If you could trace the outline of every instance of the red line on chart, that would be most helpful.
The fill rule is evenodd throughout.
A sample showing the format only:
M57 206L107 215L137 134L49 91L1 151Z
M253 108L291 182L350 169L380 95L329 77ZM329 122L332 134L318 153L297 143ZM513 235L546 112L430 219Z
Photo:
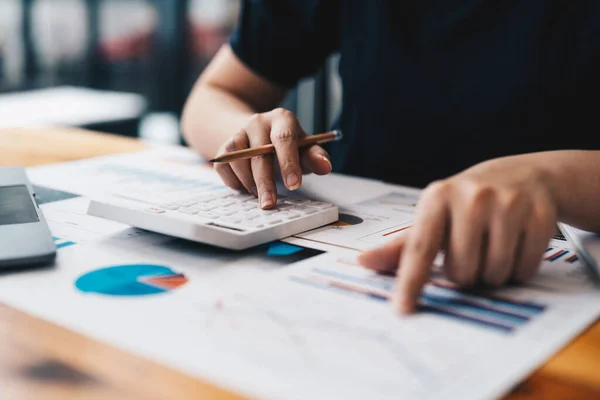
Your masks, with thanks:
M570 251L566 250L559 250L559 251L545 258L545 261L551 261L551 262L556 260L567 254Z
M412 227L410 226L402 228L401 228L397 230L390 232L387 233L382 235L383 236L389 236L394 234L397 233L401 232L410 228Z
M571 256L565 260L567 261L565 262L573 263L577 261L578 261L578 257L577 255L573 255Z

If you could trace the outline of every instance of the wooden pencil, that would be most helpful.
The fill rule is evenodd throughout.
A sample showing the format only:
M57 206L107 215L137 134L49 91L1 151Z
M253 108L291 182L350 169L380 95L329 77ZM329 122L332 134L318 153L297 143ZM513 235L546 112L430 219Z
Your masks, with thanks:
M275 152L275 148L273 144L260 146L236 151L226 153L209 161L212 163L228 163L234 161L251 158L267 154L271 154ZM298 148L299 148L340 140L342 137L342 133L339 129L334 131L313 135L307 136L298 142Z

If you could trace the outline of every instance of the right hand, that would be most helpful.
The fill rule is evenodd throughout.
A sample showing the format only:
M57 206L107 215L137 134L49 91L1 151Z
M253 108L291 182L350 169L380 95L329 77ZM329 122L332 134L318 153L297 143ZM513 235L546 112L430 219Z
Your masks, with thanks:
M331 172L332 168L328 153L321 147L317 145L298 150L298 141L307 136L293 112L279 108L268 112L253 115L245 127L226 141L219 151L217 156L225 153L257 146L273 143L282 177L286 187L290 190L295 190L299 188L302 182L302 174L314 173L320 175L325 175ZM277 201L273 156L270 154L249 159L236 161L226 164L215 164L215 169L225 184L236 190L245 190L258 197L260 208L265 209L273 208Z

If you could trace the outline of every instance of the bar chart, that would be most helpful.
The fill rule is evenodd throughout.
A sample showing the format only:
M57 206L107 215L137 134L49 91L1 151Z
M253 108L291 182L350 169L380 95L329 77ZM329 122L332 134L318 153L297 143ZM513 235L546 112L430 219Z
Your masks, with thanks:
M505 334L509 334L524 326L530 321L544 312L547 306L533 301L518 299L483 290L462 290L444 279L433 279L426 285L418 302L418 309L420 313L438 316ZM295 282L321 289L366 299L372 301L389 302L393 294L395 278L375 274L369 275L348 273L330 268L312 268L310 272L301 276L293 276L289 279Z
M565 261L572 264L578 261L578 257L572 250L550 246L546 250L544 256L544 261L550 262L554 262L560 259L564 258L564 262Z

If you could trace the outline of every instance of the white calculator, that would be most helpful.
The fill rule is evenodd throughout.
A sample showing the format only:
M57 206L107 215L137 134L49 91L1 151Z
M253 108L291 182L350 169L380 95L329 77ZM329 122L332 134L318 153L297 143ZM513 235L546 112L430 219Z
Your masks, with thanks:
M206 192L202 190L168 193L162 192L152 195L130 192L113 193L109 196L92 200L87 214L127 224L139 228L230 249L240 250L320 227L338 220L338 208L332 204L302 198L279 196L276 207L271 210L259 210L257 197L227 189L218 189Z

